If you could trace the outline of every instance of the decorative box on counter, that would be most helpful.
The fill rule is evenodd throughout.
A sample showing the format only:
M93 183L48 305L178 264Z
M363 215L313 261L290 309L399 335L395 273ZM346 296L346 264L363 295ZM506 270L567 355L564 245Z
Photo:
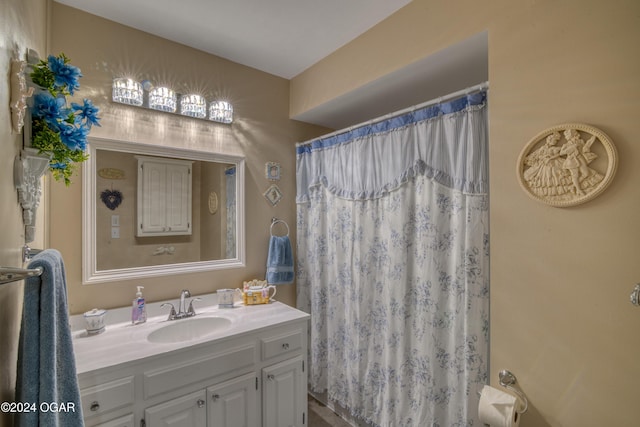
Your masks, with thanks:
M244 282L243 293L242 292L244 305L249 305L266 304L272 301L277 291L275 286L267 284L266 280L253 280L248 282Z

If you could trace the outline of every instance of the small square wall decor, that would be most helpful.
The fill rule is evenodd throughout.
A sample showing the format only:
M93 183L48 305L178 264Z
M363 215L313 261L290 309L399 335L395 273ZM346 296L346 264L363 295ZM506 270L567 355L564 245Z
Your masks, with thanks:
M280 175L281 167L279 163L273 162L267 162L265 166L266 168L266 178L270 181L279 181L280 179Z
M281 191L277 185L273 184L265 191L264 195L266 199L270 202L272 206L275 206L282 199L282 195Z

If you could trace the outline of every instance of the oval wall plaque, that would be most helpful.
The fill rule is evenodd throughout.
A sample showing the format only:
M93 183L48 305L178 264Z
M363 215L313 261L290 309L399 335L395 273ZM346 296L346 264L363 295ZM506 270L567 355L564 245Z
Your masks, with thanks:
M210 214L215 214L218 210L218 197L216 192L212 191L209 194L208 202L208 206Z
M517 174L521 186L528 195L534 199L555 207L568 207L584 203L600 195L610 184L617 169L617 152L610 138L597 128L584 124L565 124L549 128L535 136L523 149L518 159Z
M116 180L124 179L125 177L125 173L123 170L115 168L103 168L98 170L98 175L102 178Z

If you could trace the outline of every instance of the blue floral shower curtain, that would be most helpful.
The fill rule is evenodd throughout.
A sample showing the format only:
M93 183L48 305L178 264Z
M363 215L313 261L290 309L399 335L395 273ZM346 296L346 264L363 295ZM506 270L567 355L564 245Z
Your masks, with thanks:
M297 307L311 314L309 388L350 411L353 416L375 426L482 426L477 416L478 393L487 382L489 311L488 260L488 152L486 92L481 92L297 146Z

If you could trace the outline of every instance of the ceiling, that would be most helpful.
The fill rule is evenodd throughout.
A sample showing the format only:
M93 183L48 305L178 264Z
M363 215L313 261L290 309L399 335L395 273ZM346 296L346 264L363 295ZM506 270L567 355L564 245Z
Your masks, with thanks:
M119 23L252 67L271 74L290 79L342 46L346 44L410 2L409 0L183 0L55 0L58 2Z
M377 24L412 0L187 0L54 0L61 3L116 22L288 79L292 78ZM483 34L440 52L375 81L368 85L293 118L299 120L337 129L352 125L487 80L487 36Z

